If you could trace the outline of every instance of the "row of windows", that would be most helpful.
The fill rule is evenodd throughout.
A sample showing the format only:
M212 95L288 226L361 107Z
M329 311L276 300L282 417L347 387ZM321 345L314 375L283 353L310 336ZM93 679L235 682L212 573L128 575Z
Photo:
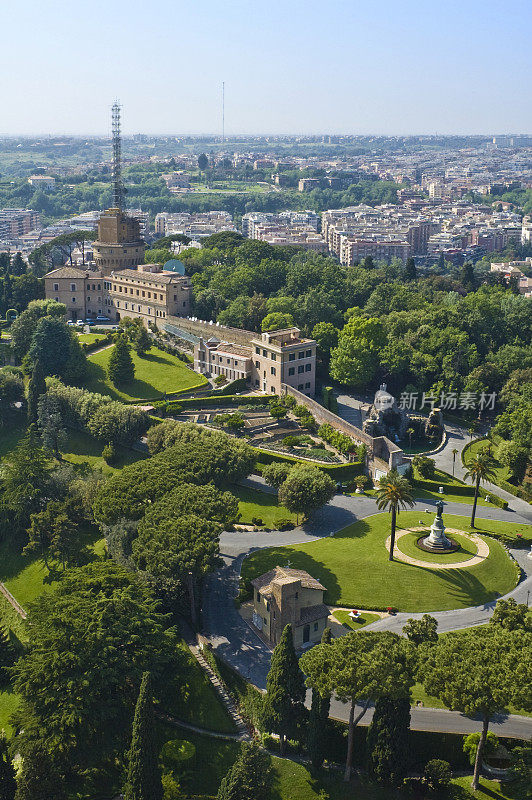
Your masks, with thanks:
M308 363L305 365L299 365L297 369L298 374L299 374L312 371L312 364ZM289 376L291 376L295 375L295 367L289 367L288 372Z
M115 286L117 285L113 286L113 291L127 294L127 287L122 287L121 285ZM147 297L151 300L152 294L149 290L147 293ZM153 299L157 300L157 294L155 291L153 294ZM159 298L160 300L164 300L164 295L160 293ZM134 293L134 289L130 288L129 292L132 296ZM138 289L136 289L136 296L140 296L140 293ZM146 297L144 289L142 290L142 297ZM177 296L174 294L174 300L177 300Z
M297 351L297 357L299 359L308 358L312 357L312 351L313 350L309 349L305 351ZM278 360L277 359L277 354L273 352L270 355L268 350L262 348L262 356L274 361ZM296 352L289 353L289 361L294 361L296 358L296 354ZM261 348L257 346L255 348L255 352L257 355L261 355Z

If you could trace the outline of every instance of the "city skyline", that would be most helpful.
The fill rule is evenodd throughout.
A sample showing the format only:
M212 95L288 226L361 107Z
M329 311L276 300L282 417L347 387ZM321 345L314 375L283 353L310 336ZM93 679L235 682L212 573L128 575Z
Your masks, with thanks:
M30 0L22 7L12 8L5 20L4 70L18 79L4 82L1 136L62 135L96 136L110 134L109 108L117 96L124 107L123 135L222 135L222 81L225 85L225 136L341 134L386 136L526 134L532 130L532 111L522 102L521 87L532 66L527 34L532 20L532 9L526 2L514 2L512 15L506 15L495 2L450 3L438 10L410 0L400 5L387 1L372 9L361 3L335 0L326 5L295 0L285 6L276 0L258 12L243 0L222 7L209 0L191 6L162 0L150 14L143 3L118 0L111 5L98 0L73 7L62 0L52 0L45 6Z

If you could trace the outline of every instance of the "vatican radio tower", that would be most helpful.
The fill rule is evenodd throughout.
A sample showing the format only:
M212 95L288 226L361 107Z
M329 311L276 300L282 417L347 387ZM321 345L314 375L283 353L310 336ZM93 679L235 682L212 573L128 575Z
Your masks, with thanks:
M120 117L121 113L119 101L114 101L112 108L112 154L113 192L114 208L123 209L124 191L121 174L121 143L120 126L121 126Z

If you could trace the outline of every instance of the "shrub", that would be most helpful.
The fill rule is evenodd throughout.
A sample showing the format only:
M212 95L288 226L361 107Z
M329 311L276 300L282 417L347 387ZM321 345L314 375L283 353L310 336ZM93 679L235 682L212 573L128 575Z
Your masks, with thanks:
M441 792L448 788L452 777L451 768L449 762L439 759L432 759L426 763L423 778L423 783L430 792Z
M412 460L413 465L417 470L420 476L425 479L434 480L436 473L436 467L434 459L428 457L423 455L416 455Z
M291 519L282 517L275 520L275 525L277 529L281 531L294 529L295 523Z
M251 522L254 525L263 525L263 519L259 517L252 517Z
M104 460L108 465L112 465L115 461L116 457L116 452L114 444L111 442L105 445L102 451L102 456Z
M170 772L182 770L184 766L189 766L191 761L195 758L196 750L195 745L190 741L179 739L166 741L160 752L160 759L164 770Z
M463 750L468 756L470 764L473 766L475 763L478 746L480 738L480 733L477 731L464 737ZM488 731L485 743L483 754L484 757L492 755L495 753L499 745L499 741L496 735L492 732Z
M334 447L340 452L346 455L357 451L357 445L352 438L334 428L328 423L323 423L318 430L318 435L323 439Z
M223 375L218 375L214 380L215 385L220 386L221 386L226 383L227 383L227 378Z

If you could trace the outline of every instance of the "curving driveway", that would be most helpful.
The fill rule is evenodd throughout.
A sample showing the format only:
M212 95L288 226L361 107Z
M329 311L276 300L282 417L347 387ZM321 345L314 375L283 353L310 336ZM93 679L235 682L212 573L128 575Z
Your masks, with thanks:
M247 680L259 688L264 690L272 652L243 620L235 607L234 600L238 592L239 575L244 558L257 549L305 543L333 534L352 522L379 512L375 500L370 497L337 495L329 504L316 513L312 521L302 527L287 532L223 532L220 542L220 551L224 564L205 584L203 603L203 629L217 653ZM467 733L478 729L478 724L457 712L425 708L412 709L412 729ZM440 632L469 627L485 623L490 619L496 601L481 606L442 612L430 612L438 620ZM517 587L509 594L519 602L527 602L532 588L532 559L527 558L527 551L514 549L510 551L522 568L524 575ZM493 729L501 735L517 737L529 737L532 733L532 719L513 715L499 719ZM385 617L368 626L365 630L392 630L400 633L407 619L419 617L423 614L402 613L394 616ZM515 511L481 507L478 514L479 518L522 523L530 522L528 518ZM331 716L346 721L348 716L347 706L334 700L331 706ZM471 506L455 503L446 503L445 513L468 515ZM429 499L416 503L415 509L435 508L436 500ZM262 479L250 478L245 482L264 490ZM368 724L371 718L371 708L361 723Z

